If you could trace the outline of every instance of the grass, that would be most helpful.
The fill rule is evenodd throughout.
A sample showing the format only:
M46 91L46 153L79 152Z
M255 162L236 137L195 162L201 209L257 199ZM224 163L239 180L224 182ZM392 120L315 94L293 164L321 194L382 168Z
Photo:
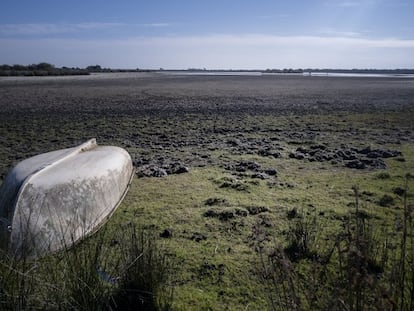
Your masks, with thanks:
M393 231L395 222L402 219L403 198L393 193L394 187L404 187L404 172L412 166L411 159L414 147L403 145L406 162L388 160L387 178L379 178L378 171L355 171L339 167L332 176L332 170L324 169L325 164L303 163L288 159L263 159L267 164L277 168L279 173L275 185L266 180L257 181L247 177L241 181L249 186L241 191L230 187L221 187L223 181L233 177L224 169L219 167L193 168L188 174L172 175L162 178L134 178L131 188L123 203L106 226L106 232L83 243L81 248L68 251L66 255L49 258L52 271L44 271L38 267L42 262L32 265L27 263L14 269L19 272L13 276L20 283L10 290L19 293L11 298L14 304L22 307L33 304L53 309L57 300L49 299L44 306L39 297L64 297L64 301L58 304L67 308L82 309L80 306L113 307L113 298L122 297L121 301L128 301L131 290L125 290L136 285L126 278L119 291L97 280L96 265L118 273L109 273L118 277L120 267L128 265L131 261L128 251L134 251L133 241L151 250L153 246L145 244L157 237L165 256L174 263L175 269L168 271L168 281L165 286L174 292L173 300L166 302L175 310L213 310L266 309L269 305L267 285L258 277L258 246L264 251L276 244L288 246L296 236L308 227L302 227L297 233L291 219L301 219L298 215L303 215L304 219L317 218L317 222L302 223L314 230L308 246L301 244L291 246L302 248L302 255L295 259L302 263L300 268L306 279L311 277L309 265L303 264L303 259L312 257L318 244L324 244L322 236L337 235L344 222L355 208L355 197L351 187L355 184L359 185L360 213L366 213L382 238L387 231L388 240L396 243L399 233ZM109 247L119 229L122 233L132 225L154 232L152 238L131 238L136 234L127 230L130 239L121 237L115 239L122 247ZM162 265L155 265L150 255L148 262L140 263L155 274ZM383 207L378 203L384 195L393 196L394 204ZM232 217L205 217L211 209L217 213L232 212ZM162 239L158 236L166 228L171 229L173 237ZM245 160L261 161L257 156L243 156ZM197 233L206 237L199 241L193 238ZM137 249L134 253L137 258L145 251ZM37 279L40 274L43 286L39 287ZM144 283L150 292L158 290ZM412 202L412 192L408 192L408 202ZM295 208L297 215L288 217ZM112 257L107 254L116 254L117 250L121 255ZM4 280L3 284L16 284ZM52 275L52 280L43 278ZM77 282L84 277L84 283Z
M114 232L110 232L104 229L93 237L88 238L72 249L66 249L56 254L41 258L28 260L24 258L18 260L2 252L0 260L0 305L3 310L30 310L34 309L49 310L169 310L172 299L172 292L167 286L170 273L171 265L167 257L160 247L153 233L139 228L132 223Z
M108 103L85 106L90 94L76 98L80 113L52 111L47 119L35 106L30 113L2 115L0 125L0 167L2 175L13 163L32 155L74 145L89 137L97 137L98 143L116 145L126 148L136 162L178 159L190 167L189 173L158 178L134 178L131 188L124 201L101 232L71 250L33 262L17 262L6 256L1 259L0 301L6 309L23 309L33 307L44 309L121 309L146 303L146 309L201 310L252 310L277 309L276 302L280 301L280 309L330 309L329 301L344 309L369 309L371 300L361 300L367 295L369 284L353 287L352 278L346 278L355 268L350 249L363 250L356 241L358 236L376 243L376 248L388 243L387 273L395 260L401 263L401 242L405 226L404 207L413 205L413 184L410 178L406 200L397 188L405 189L405 174L414 171L413 116L411 111L359 113L350 112L328 113L271 113L249 110L244 113L192 113L148 114L144 111L130 115L118 109L125 97L118 94L107 113L103 111ZM393 158L385 159L387 170L369 169L360 171L329 163L292 159L287 156L299 146L308 147L322 143L332 148L338 148L343 144L357 148L367 147L396 149L402 152L404 161ZM263 168L275 168L278 176L263 180L251 177L251 170L237 176L225 167L242 161L254 161ZM378 263L383 255L382 250L369 247L370 252L358 257L362 262L372 257ZM359 225L363 218L370 225L347 236L341 234ZM281 153L279 158L260 155L260 150L268 148ZM397 297L397 307L403 306L400 290L388 297ZM401 288L401 284L384 281L379 284ZM358 186L358 205L355 200L354 185ZM168 237L159 237L166 229L172 234ZM311 295L308 289L314 289L320 298ZM410 241L411 232L407 232L406 241ZM408 242L406 252L413 250ZM385 196L387 204L379 204Z
M405 165L397 161L390 160L390 178L386 180L378 179L376 171L359 173L345 169L339 169L334 176L327 170L317 171L310 166L304 169L289 170L289 177L285 177L282 169L279 177L282 181L289 178L297 184L294 188L270 187L266 181L252 184L250 179L245 181L250 185L246 191L221 187L220 181L228 176L226 170L210 168L194 169L188 174L171 176L160 179L144 178L135 180L125 203L128 208L119 212L125 221L132 218L137 222L157 229L160 233L165 228L172 228L173 238L165 240L166 246L177 256L176 260L180 263L174 288L174 309L200 309L200 304L192 305L196 297L203 297L203 307L216 310L248 308L257 309L266 308L267 303L261 282L255 276L255 246L260 242L268 246L277 241L286 241L286 232L291 232L287 215L289 210L296 208L306 214L310 213L318 218L318 224L313 228L321 234L319 228L324 228L323 232L336 234L354 206L353 184L360 184L362 212L368 213L380 231L382 227L390 230L394 225L394 221L401 213L402 199L395 196L395 205L384 208L377 203L384 193L390 193L396 184L403 185ZM208 239L198 242L191 239L194 233L202 233ZM262 213L250 214L247 210L261 207L266 206ZM263 231L259 237L252 234L257 226ZM225 266L221 276L218 268L221 264ZM232 217L220 217L220 212L226 215L231 212ZM290 168L298 164L292 161ZM206 213L212 215L218 217L206 217ZM242 213L236 210L247 211Z
M359 200L359 191L357 186L353 187L355 202L354 208L344 220L342 228L334 234L327 234L316 218L302 213L297 214L288 231L288 245L277 243L266 250L259 248L261 270L258 271L267 287L266 292L268 296L270 309L276 310L412 310L414 303L414 271L412 267L414 252L414 243L412 216L412 207L405 196L401 216L403 220L402 226L393 237L390 229L384 232L382 228L378 227L370 213L362 212ZM405 188L413 184L411 177L407 174ZM315 231L323 231L318 236Z

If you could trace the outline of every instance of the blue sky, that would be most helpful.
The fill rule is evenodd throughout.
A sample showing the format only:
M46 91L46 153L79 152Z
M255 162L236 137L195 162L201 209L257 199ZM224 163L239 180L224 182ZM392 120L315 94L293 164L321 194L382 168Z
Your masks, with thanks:
M135 0L104 1L90 0L55 1L43 0L32 1L12 0L2 0L0 4L0 63L15 64L27 64L45 61L60 66L77 66L82 67L93 64L117 68L194 68L223 69L309 68L414 68L414 0L300 0L281 1L261 0Z

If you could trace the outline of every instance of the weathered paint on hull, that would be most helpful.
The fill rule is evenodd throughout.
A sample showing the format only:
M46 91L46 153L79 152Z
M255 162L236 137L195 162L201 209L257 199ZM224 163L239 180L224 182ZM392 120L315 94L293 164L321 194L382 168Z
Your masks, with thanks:
M19 163L7 176L0 188L0 242L2 247L19 257L38 257L70 246L94 231L109 218L120 203L127 191L133 174L133 168L130 156L124 149L112 146L97 146L96 141L93 139L77 147L50 152L27 159Z

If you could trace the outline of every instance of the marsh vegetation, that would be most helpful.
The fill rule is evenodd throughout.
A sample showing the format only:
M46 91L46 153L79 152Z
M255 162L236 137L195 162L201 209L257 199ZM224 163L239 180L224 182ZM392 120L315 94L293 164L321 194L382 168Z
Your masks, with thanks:
M125 200L101 232L68 252L42 259L34 265L30 262L14 262L7 257L1 259L0 299L5 307L18 306L24 307L88 309L92 305L104 308L115 308L114 303L138 299L134 277L140 275L140 269L152 273L153 285L144 283L148 296L156 299L155 307L178 310L255 310L268 308L278 310L369 310L410 310L413 302L413 237L412 226L414 153L414 85L411 79L379 78L346 78L283 76L188 76L147 73L130 73L87 78L0 80L0 173L3 178L11 166L23 159L36 154L75 145L94 136L100 144L118 145L129 151L138 173ZM138 238L133 238L133 230L123 235L125 228L140 228ZM121 273L134 261L128 273Z

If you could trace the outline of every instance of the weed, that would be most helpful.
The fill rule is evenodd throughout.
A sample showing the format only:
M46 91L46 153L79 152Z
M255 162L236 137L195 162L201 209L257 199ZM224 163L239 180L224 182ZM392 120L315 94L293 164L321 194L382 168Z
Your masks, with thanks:
M411 263L414 258L414 243L412 217L412 207L407 204L408 176L404 189L404 211L402 229L399 243L393 244L388 239L382 240L374 229L371 216L360 208L358 187L353 187L355 202L352 207L354 211L345 218L342 228L333 238L325 237L321 238L314 233L321 228L314 219L299 215L289 227L288 231L289 243L288 247L282 248L278 243L267 254L262 248L258 248L260 267L259 276L266 283L270 309L276 310L413 310L414 302L414 270ZM322 243L326 243L324 248L318 248ZM312 259L307 261L303 259Z
M394 198L391 196L387 194L384 194L380 199L378 202L379 205L383 207L388 207L394 204Z
M38 267L37 264L24 259L20 261L14 257L4 252L0 252L0 306L2 310L24 310L28 308L32 305L40 302L36 294L36 275Z
M108 237L110 233L103 231L72 248L50 256L29 261L24 258L20 260L10 258L4 254L0 260L0 269L3 273L0 282L0 305L3 310L23 310L27 309L60 310L169 310L172 299L172 292L166 286L170 271L169 261L158 246L155 233L145 232L133 225L131 225L110 236L119 243L112 243Z
M401 187L397 187L393 189L393 193L399 196L404 196L405 192L405 189Z
M387 172L380 172L376 174L376 178L378 179L382 179L382 180L386 179L390 179L391 177L391 175Z
M298 216L298 212L296 207L293 208L288 210L287 213L287 218L290 219L296 218Z
M312 259L316 257L317 255L315 251L311 249L315 242L318 225L316 222L316 216L311 217L303 215L300 215L300 217L297 216L295 220L289 223L289 227L287 237L288 242L288 246L284 250L290 260L294 262L304 258Z
M134 226L130 226L126 231L126 238L123 244L120 245L121 261L122 263L118 282L119 286L113 298L113 305L119 310L166 310L170 308L172 297L172 292L166 286L170 272L171 272L168 259L160 250L156 243L156 237L154 233L148 233L138 229Z

